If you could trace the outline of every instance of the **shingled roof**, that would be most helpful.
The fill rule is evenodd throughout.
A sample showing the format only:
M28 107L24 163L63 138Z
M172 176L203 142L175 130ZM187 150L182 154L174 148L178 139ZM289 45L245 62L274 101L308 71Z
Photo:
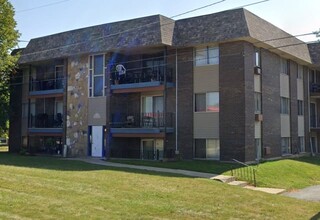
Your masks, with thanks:
M94 53L125 48L149 46L162 45L172 45L172 36L174 21L161 15L152 16L117 22L84 28L33 39L29 43L22 53L19 63L25 63L43 60L66 57L77 54L86 53Z
M203 44L219 42L225 42L233 40L246 40L254 43L262 47L270 49L276 49L285 53L287 53L304 61L310 62L310 58L307 45L303 42L268 22L264 20L243 8L237 9L202 16L189 18L176 21L175 30L173 40L175 46L191 46L199 44Z
M313 64L319 68L320 68L320 43L318 42L316 43L312 43L308 44L308 49L309 47L310 54L312 61Z
M278 53L283 53L309 63L311 62L308 46L303 42L250 12L245 9L241 8L202 16L189 18L175 21L169 18L159 15L105 24L66 32L39 38L31 40L27 47L23 52L19 62L24 63L56 58L67 57L75 54L104 52L113 50L137 47L168 45L175 47L195 46L201 44L216 43L239 40L245 40L274 51Z

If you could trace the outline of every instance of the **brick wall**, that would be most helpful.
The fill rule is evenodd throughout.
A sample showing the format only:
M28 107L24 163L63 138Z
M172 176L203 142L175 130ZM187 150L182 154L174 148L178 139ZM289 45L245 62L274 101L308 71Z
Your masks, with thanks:
M261 52L262 78L262 106L263 118L262 141L263 147L271 147L271 155L263 155L264 158L276 157L281 155L280 136L281 131L280 118L280 61L279 56L268 51L263 49Z
M191 48L178 49L178 82L179 80L178 89L178 137L179 149L181 156L185 159L189 159L193 158L193 96L193 49Z

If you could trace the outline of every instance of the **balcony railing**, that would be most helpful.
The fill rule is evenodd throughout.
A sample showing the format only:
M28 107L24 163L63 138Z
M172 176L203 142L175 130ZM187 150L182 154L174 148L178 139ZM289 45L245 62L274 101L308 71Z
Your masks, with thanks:
M164 69L154 70L145 68L141 70L127 70L125 73L121 74L117 73L119 72L112 72L111 75L111 85L126 84L141 83L158 81L160 82L164 82L165 80L165 76ZM167 68L166 75L166 81L168 82L172 82L172 68Z
M313 93L320 93L320 84L314 83L310 83L310 92Z
M30 91L37 91L54 90L63 89L64 79L62 78L56 78L58 79L54 79L38 80L31 80L30 83Z
M30 119L29 128L62 128L63 126L63 119L62 114L59 113L55 115L49 115L44 113L42 114L38 114L34 116L35 115L30 115Z
M112 120L110 124L111 128L155 128L172 127L173 125L173 113L168 113L156 112L154 113L138 113L132 114L116 113L112 114Z

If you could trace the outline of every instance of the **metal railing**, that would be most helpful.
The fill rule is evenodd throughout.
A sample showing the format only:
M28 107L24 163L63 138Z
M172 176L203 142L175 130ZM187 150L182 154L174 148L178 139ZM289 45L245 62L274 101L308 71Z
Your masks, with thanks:
M116 113L112 114L112 119L110 125L113 128L155 128L168 127L172 127L173 125L173 118L174 114L172 113L154 112L150 112L152 113L136 113L130 114L120 113Z
M51 115L50 115L43 113L44 114L30 115L29 121L30 119L29 128L61 128L63 125L63 118L61 114Z
M135 83L148 82L157 81L164 82L165 78L164 68L157 70L142 68L142 70L129 70L124 74L120 74L116 72L111 72L111 84L115 85L120 84L130 84ZM167 68L166 73L166 81L168 82L172 82L172 68Z
M313 128L317 128L319 124L317 118L315 117L310 117L310 127Z
M29 90L32 91L39 91L50 90L63 89L64 82L64 78L57 78L55 79L37 80L31 80L30 83Z
M232 160L238 164L236 165L240 165L240 168L239 166L235 167L231 170L231 175L235 177L238 180L243 180L248 182L256 187L257 185L257 166L250 165L250 166L242 162L235 159Z

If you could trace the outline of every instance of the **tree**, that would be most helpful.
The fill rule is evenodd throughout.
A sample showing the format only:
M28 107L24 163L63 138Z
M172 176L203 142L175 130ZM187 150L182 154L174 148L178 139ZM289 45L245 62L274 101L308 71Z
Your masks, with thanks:
M11 54L12 50L17 46L18 42L19 33L16 29L16 23L14 19L14 8L8 0L0 0L0 135L2 135L8 131L8 126L9 96L9 91L10 75L15 69L18 58L18 54L14 55Z

